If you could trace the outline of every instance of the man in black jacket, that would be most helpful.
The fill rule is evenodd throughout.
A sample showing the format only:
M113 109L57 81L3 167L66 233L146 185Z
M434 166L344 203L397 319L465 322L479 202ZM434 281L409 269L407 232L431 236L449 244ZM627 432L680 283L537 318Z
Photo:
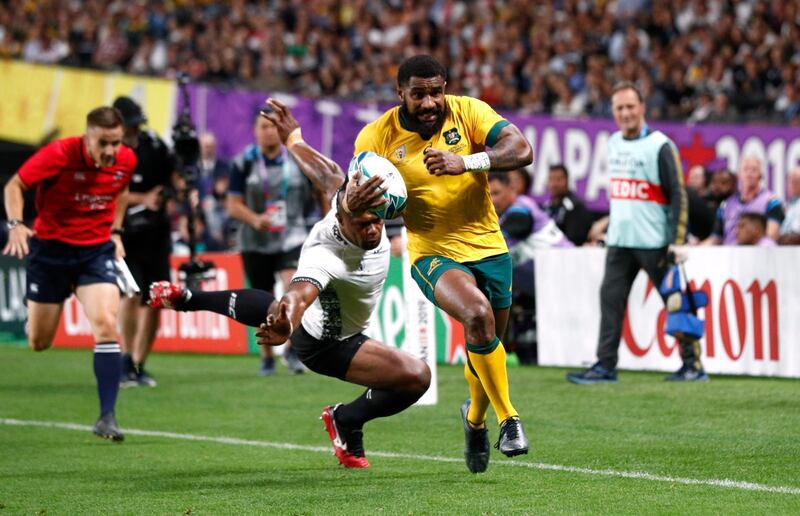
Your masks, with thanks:
M592 216L583 203L575 194L569 190L569 177L567 168L562 164L550 165L547 185L550 197L543 207L559 228L574 245L581 246L587 241L587 235L592 224Z

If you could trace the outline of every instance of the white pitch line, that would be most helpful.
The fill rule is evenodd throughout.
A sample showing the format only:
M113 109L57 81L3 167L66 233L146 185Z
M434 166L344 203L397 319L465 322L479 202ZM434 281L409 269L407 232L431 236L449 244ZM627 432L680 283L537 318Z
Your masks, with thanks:
M599 476L626 478L689 485L699 485L779 494L800 495L800 487L770 485L726 479L699 479L661 475L635 471L623 471L608 469L597 469L541 463L504 460L494 460L491 465L500 465ZM243 446L263 447L288 450L295 450L328 454L332 452L330 447L312 446L288 443L251 440L228 437L219 437L137 429L123 428L125 435L132 435ZM13 426L40 427L91 432L93 427L88 425L45 421L0 418L0 425ZM464 458L456 458L437 456L376 451L370 451L369 456L447 463L462 463Z

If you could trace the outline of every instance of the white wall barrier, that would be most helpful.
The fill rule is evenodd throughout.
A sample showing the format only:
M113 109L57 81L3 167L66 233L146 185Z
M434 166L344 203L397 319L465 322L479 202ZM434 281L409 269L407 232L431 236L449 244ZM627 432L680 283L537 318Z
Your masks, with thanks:
M759 248L751 247L717 247L713 248L688 248L689 259L684 266L694 289L706 291L710 304L698 313L705 321L705 338L701 341L703 364L708 373L766 376L800 377L800 247ZM587 366L595 361L600 317L599 290L604 270L605 250L596 248L542 250L536 254L536 281L539 364L555 366ZM619 369L673 371L681 367L676 341L663 333L666 312L657 290L653 288L644 272L640 272L630 293L627 316L620 347Z

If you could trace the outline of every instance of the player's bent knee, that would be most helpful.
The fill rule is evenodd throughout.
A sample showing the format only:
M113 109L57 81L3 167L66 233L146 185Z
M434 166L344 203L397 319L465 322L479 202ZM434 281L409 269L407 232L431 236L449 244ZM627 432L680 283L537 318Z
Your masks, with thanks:
M429 388L431 380L431 372L427 364L420 360L415 360L410 363L406 373L406 378L404 384L408 391L416 393L420 395L424 394Z
M91 320L91 325L95 334L105 336L113 340L116 335L116 315L112 313L105 313Z
M494 316L490 306L488 303L477 303L468 307L464 316L464 324L468 339L481 342L491 340L495 334L494 327L495 325Z

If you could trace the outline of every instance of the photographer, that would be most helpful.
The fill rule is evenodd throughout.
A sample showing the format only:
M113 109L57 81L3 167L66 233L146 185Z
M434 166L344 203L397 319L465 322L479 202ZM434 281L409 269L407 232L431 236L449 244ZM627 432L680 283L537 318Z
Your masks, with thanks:
M123 142L134 150L139 162L131 180L128 208L125 215L122 238L127 253L126 260L136 282L142 287L155 281L170 280L171 227L165 208L165 195L173 187L174 160L166 144L152 131L142 131L140 126L148 120L139 105L131 98L122 96L116 99L112 105L122 113L124 124ZM123 298L120 313L123 355L121 387L132 387L141 385L156 387L156 382L143 368L152 347L159 325L159 310L152 308L146 304L147 292L129 298Z

